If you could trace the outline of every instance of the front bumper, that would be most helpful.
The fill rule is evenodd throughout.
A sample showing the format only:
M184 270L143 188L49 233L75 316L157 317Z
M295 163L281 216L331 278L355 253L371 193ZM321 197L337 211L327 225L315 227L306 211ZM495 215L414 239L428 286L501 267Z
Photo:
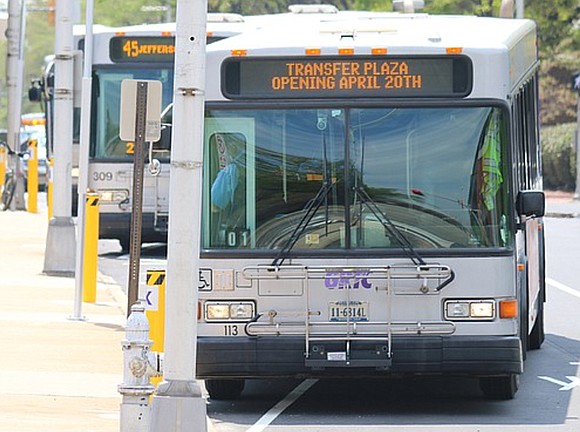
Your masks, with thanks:
M484 376L519 374L523 372L523 361L520 341L518 337L469 336L418 336L416 337L394 337L392 344L392 357L389 367L323 367L307 367L305 360L305 339L298 337L258 337L252 338L202 337L198 338L197 367L197 376L201 379L234 377L242 378L281 377L365 376L386 376L394 374L438 374ZM376 351L376 343L362 342L351 342L350 358L364 358L366 354ZM345 351L345 342L321 342L326 352Z

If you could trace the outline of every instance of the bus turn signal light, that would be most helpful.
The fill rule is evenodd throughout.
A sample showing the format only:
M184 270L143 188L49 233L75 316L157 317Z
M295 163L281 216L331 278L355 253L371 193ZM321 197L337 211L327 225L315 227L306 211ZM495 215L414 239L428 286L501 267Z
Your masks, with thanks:
M514 298L509 300L501 300L499 303L500 314L500 318L505 319L512 318L516 318L518 315L518 302Z
M340 55L353 55L354 53L354 49L352 48L339 48L338 53Z
M446 50L447 54L461 54L463 49L462 47L447 47Z
M308 55L320 55L321 53L321 49L319 48L309 48L305 49L305 54Z
M371 51L372 54L375 55L386 55L387 53L387 48L372 48Z

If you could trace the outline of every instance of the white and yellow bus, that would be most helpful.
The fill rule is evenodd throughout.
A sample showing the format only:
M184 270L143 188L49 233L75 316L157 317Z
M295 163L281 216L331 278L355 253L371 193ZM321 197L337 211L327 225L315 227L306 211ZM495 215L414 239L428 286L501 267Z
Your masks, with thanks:
M436 374L479 377L483 394L491 398L508 399L515 395L527 350L539 348L543 341L544 265L542 218L544 212L538 131L537 44L536 25L532 21L419 14L361 14L345 20L338 15L299 26L295 24L248 32L208 46L205 123L197 369L213 399L240 397L246 379L292 377L344 377Z

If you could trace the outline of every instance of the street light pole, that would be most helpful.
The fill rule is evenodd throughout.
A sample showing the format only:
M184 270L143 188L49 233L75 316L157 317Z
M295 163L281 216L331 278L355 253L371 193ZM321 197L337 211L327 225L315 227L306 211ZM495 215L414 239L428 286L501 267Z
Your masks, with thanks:
M164 379L153 398L152 409L151 432L186 432L207 431L206 408L199 385L195 381L197 330L197 310L199 275L199 265L201 202L203 124L204 108L206 28L207 0L177 0L176 18L175 72L169 206L169 222L167 268Z
M577 93L577 122L575 134L576 163L576 183L575 190L574 199L580 200L580 84L579 89ZM580 73L577 78L580 82Z
M24 180L20 173L19 165L21 162L17 153L20 152L20 134L22 91L23 86L22 77L24 72L23 67L24 26L25 20L26 8L24 2L20 5L18 0L9 0L8 5L7 44L7 55L6 76L8 105L7 144L15 153L10 155L9 161L16 174L16 186L15 195L10 208L13 210L25 210L24 195Z
M72 0L59 0L56 5L55 48L54 116L57 120L54 127L53 216L49 223L44 264L44 273L51 275L72 276L75 271L75 228L71 213L72 201L72 184L71 171L72 167L73 107L73 41L72 18L73 4Z
M516 5L516 18L519 19L523 19L524 17L524 0L517 0L515 1Z
M93 40L93 20L94 0L87 0L85 7L85 36L81 104L81 114L79 156L78 197L77 208L77 234L75 273L75 294L73 314L72 319L82 320L83 269L84 257L84 240L86 227L85 200L88 187L88 161L89 155L90 133L91 102L92 94L92 62Z

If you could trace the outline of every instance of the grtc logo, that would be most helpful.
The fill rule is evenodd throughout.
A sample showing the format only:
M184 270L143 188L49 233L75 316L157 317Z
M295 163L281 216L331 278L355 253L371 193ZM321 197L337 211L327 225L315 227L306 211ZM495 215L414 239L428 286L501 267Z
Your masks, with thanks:
M366 271L361 271L359 272L327 272L325 276L325 287L329 289L358 289L362 286L363 288L370 289L373 287L367 278L370 272Z

